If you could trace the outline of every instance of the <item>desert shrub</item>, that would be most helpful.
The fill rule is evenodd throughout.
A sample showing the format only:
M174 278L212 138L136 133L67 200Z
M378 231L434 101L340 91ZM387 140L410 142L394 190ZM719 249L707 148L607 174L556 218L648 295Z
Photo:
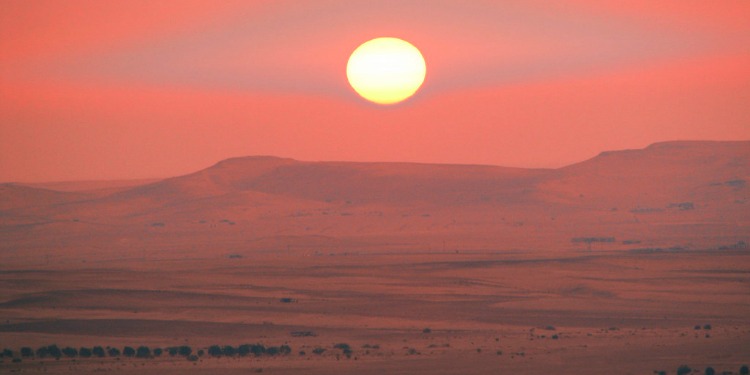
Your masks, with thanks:
M182 356L188 356L192 354L192 349L191 347L186 345L183 345L178 348L178 354Z
M163 349L161 348L154 348L153 353L154 356L158 357L162 355L163 353Z
M20 349L20 353L22 357L26 358L33 357L34 353L33 349L29 347L23 347Z
M555 340L559 339L559 335L557 334L555 334L550 337Z
M13 352L11 349L5 348L2 352L1 354L0 352L0 357L6 357L10 358L13 357Z
M78 350L74 348L70 347L66 347L62 349L62 353L67 357L72 358L77 356L78 354Z
M424 328L422 332L425 334L428 334L432 332L433 331L429 328Z
M213 345L208 348L208 353L210 356L219 357L223 354L221 347L218 345Z
M79 350L79 356L84 358L88 358L92 356L92 351L90 348L82 347Z
M715 370L711 367L707 367L705 370L705 375L715 375Z
M124 356L129 357L134 357L136 353L134 348L127 346L125 348L124 346L123 352L122 352Z
M289 303L296 302L296 300L292 298L284 297L286 298L280 298L280 302L283 303Z
M93 346L92 352L93 356L100 358L105 357L106 355L103 347L99 346L95 346L94 348Z
M685 365L681 365L677 370L677 375L686 375L692 372L692 370L689 366Z
M237 351L238 355L242 356L246 356L250 354L250 347L252 347L248 344L241 344L243 345L239 345Z
M139 346L136 351L136 357L141 358L150 358L151 356L151 351L149 347L145 346Z
M747 365L744 365L740 367L739 372L740 375L750 375L750 370Z
M179 348L177 347L168 347L166 350L170 356L176 356L179 352Z
M272 346L266 348L266 354L273 356L278 355L280 352L279 348L277 347Z
M194 355L190 355L186 357L188 361L196 362L199 359L198 356L197 356L193 354Z
M45 358L50 356L49 351L47 346L43 346L45 347L41 347L36 350L36 356L39 358Z
M14 363L18 363L22 362L21 358L13 358L11 362Z
M58 359L62 356L62 352L58 346L54 344L47 346L47 349L51 357Z
M657 375L667 375L667 372L665 371L659 371L658 370Z
M711 324L705 324L703 327L704 330L711 330L712 328Z
M120 350L116 348L109 348L108 351L108 355L111 357L119 357L121 354Z
M334 348L344 350L351 350L351 348L349 344L345 343L339 343L334 345Z
M251 345L250 350L255 356L259 356L265 353L266 352L266 348L261 344L253 344L255 345Z
M317 355L320 355L326 351L326 350L327 349L318 347L314 349L313 348L312 353L313 353Z
M306 352L304 351L299 351L298 355L299 354L301 356L305 356L306 354Z
M695 325L694 328L694 330L700 330L701 328L701 326L699 325Z
M230 345L227 345L223 347L222 350L223 355L228 356L230 357L235 355L237 351L236 348Z
M204 356L205 353L203 349L201 349L197 351L197 355L200 357Z
M281 355L286 355L291 354L292 350L290 346L286 345L282 345L279 347L279 351Z

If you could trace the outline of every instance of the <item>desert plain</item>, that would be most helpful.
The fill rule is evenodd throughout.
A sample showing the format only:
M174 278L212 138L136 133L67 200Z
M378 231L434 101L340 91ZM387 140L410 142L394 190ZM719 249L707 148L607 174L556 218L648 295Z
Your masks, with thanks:
M229 374L608 374L675 374L682 364L701 374L706 367L735 373L750 360L750 152L750 142L685 142L658 143L644 149L607 152L586 161L559 169L526 169L489 166L386 163L308 162L272 157L233 158L192 174L162 180L0 185L0 347L14 352L0 358L0 372L36 373ZM20 355L20 349L54 345L59 347L162 348L189 346L194 356L168 355L40 358ZM273 355L208 354L213 345L238 347L242 344L286 345L291 351Z

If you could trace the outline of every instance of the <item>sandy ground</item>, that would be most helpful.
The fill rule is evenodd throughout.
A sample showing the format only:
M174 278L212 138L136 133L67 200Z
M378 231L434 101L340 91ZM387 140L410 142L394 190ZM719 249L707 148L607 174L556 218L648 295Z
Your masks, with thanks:
M120 261L108 263L22 268L0 271L0 345L17 350L23 346L136 346L163 347L188 344L195 350L215 344L236 346L243 343L289 344L293 354L277 357L213 358L205 356L194 362L167 356L151 359L26 359L17 364L4 357L0 371L31 373L86 373L113 372L147 374L211 373L330 374L482 374L495 373L552 374L647 374L659 369L674 373L679 365L735 371L750 360L750 251L745 250L660 252L648 254L630 251L545 253L533 252L460 254L455 252L396 255L261 255L232 259ZM349 359L334 344L349 343L353 352ZM315 336L295 337L293 332L310 332ZM312 353L315 348L327 349L321 356Z

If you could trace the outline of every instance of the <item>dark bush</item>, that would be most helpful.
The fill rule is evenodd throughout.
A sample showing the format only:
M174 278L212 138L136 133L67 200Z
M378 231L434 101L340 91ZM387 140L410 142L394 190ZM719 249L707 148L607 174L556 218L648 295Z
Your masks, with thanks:
M7 349L7 348L2 351L2 357L6 357L11 358L13 357L13 351L11 349Z
M205 350L201 349L197 351L197 355L200 357L204 356L204 351Z
M82 347L79 350L79 356L84 358L88 358L92 356L92 351L90 348Z
M686 375L692 372L692 369L686 365L681 365L677 370L677 375Z
M235 355L237 351L234 347L230 345L227 345L223 347L222 350L223 355L228 356L230 357Z
M33 357L34 353L33 349L29 347L23 347L20 349L20 353L22 357L26 358Z
M253 354L255 356L260 356L266 352L266 348L261 344L253 344L255 345L251 345L250 350Z
M169 347L168 346L167 351L170 356L176 356L179 352L179 348L177 347Z
M422 332L426 334L428 334L432 332L433 331L429 328L424 328Z
M199 359L198 356L194 355L190 355L186 357L188 361L196 362Z
M550 337L555 340L559 339L559 335L555 334Z
M94 348L93 346L92 352L93 356L100 358L104 357L106 356L104 348L100 346L95 346Z
M11 362L14 363L18 363L22 362L21 358L13 358Z
M221 347L218 345L213 345L208 348L208 353L210 356L219 357L223 354Z
M129 357L134 357L136 353L135 349L131 347L127 346L125 348L124 346L123 352L122 352L124 356Z
M271 356L279 355L280 351L278 347L270 346L272 347L267 347L265 353Z
M162 355L163 353L163 349L161 348L154 348L153 353L154 356L158 357Z
M701 326L699 325L695 325L694 328L694 330L700 330L701 328Z
M334 348L344 350L351 350L351 348L349 344L345 343L339 343L334 345Z
M279 350L280 354L285 355L291 354L292 350L290 346L286 345L281 345L279 348Z
M141 358L150 358L151 356L151 351L149 347L145 346L139 346L136 351L136 357Z
M715 375L715 370L711 367L707 367L705 370L705 375Z
M712 328L711 324L705 324L703 327L704 330L711 330Z
M47 349L51 357L58 359L62 356L62 352L58 346L54 344L47 346Z
M250 354L250 347L252 347L248 344L243 344L239 346L237 351L240 356L246 356Z
M740 375L750 375L750 370L747 365L744 365L740 367L739 372Z
M78 350L74 348L70 347L66 347L62 349L62 353L67 357L72 358L77 356L78 354Z
M108 355L111 357L119 357L121 354L120 350L116 348L109 348L108 351Z
M184 345L182 346L180 346L178 350L178 354L186 357L192 354L192 349L190 346Z
M318 348L313 349L312 353L317 354L315 355L320 355L326 351L326 350L327 349L318 347Z
M36 350L36 356L39 358L45 358L50 356L50 354L48 348L49 347L43 346L45 347L41 347Z

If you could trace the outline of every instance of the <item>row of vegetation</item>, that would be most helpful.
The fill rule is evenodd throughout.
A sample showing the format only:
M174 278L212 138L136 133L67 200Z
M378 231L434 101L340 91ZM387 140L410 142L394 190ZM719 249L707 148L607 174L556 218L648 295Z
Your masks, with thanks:
M7 348L0 352L0 358L10 358L15 362L20 362L22 358L52 358L56 359L65 358L89 358L122 357L141 358L146 359L164 356L177 357L183 357L194 361L206 355L213 357L233 357L238 356L242 357L250 355L257 356L269 356L288 355L293 351L289 345L271 346L265 346L261 344L243 344L238 346L224 345L212 345L205 350L201 349L194 352L192 347L186 345L163 348L150 348L146 346L140 346L136 347L126 346L121 350L119 348L98 346L90 347L60 347L54 344L35 349L28 347L23 347L17 352Z
M677 368L676 375L687 375L692 373L699 372L699 370L695 370L690 367L686 365L682 365ZM739 370L739 375L750 375L750 368L746 365L742 365ZM718 374L716 370L712 367L708 367L704 370L703 374L708 375L714 375ZM663 371L655 370L653 374L660 375L667 375L668 373L667 371ZM732 374L732 371L724 371L720 374Z

